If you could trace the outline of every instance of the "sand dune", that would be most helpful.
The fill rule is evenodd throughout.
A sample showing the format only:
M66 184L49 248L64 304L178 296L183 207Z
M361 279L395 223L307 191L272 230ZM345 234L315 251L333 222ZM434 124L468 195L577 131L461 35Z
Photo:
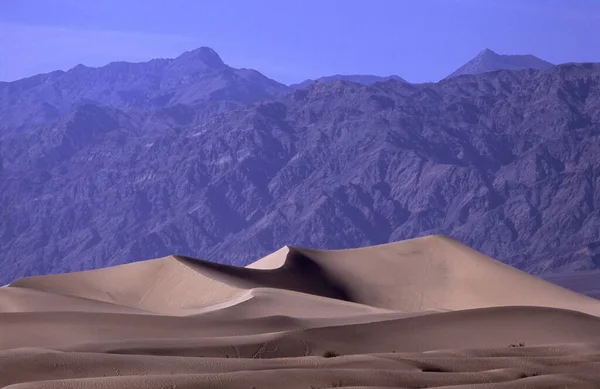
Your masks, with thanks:
M0 289L0 388L289 388L362 387L593 388L600 388L600 302L518 271L447 238L435 236L373 247L332 251L285 247L243 269L180 256L174 256L86 272L25 278Z

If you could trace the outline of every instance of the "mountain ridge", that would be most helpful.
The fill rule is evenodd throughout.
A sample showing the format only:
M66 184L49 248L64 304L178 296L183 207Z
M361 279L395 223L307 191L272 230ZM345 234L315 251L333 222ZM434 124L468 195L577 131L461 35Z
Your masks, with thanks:
M523 70L527 69L546 70L556 65L529 54L525 55L514 55L498 54L490 49L486 48L477 55L448 76L447 78L468 74L477 74L501 70Z
M337 81L341 81L352 82L364 85L369 85L378 82L382 82L390 80L394 80L402 82L408 82L398 75L382 76L359 74L346 75L336 74L336 75L320 77L316 79L308 79L296 84L290 84L289 87L294 90L308 87L310 85L318 82L323 83L331 83Z
M246 104L272 97L288 90L288 87L266 77L256 70L248 69L236 69L226 65L214 50L206 47L201 47L171 59L156 59L136 63L120 61L97 67L78 65L66 71L56 71L6 83L0 83L0 117L6 119L0 125L0 137L9 132L21 131L54 120L73 109L78 105L89 103L109 106L120 109L152 109L181 104L197 104L207 100L216 101L234 101Z

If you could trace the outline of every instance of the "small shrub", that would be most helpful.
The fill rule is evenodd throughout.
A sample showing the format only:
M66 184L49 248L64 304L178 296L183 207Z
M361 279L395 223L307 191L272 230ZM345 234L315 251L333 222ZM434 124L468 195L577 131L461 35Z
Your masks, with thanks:
M340 380L339 382L335 383L332 384L326 387L319 387L311 385L311 389L316 389L333 388L338 388L346 386L343 382L343 381Z
M538 376L541 374L537 372L534 372L529 374L527 373L522 373L518 376L521 378L525 378Z
M438 367L433 366L429 366L427 367L422 368L422 372L432 372L439 373L444 372L446 371Z
M321 355L325 358L332 358L340 356L340 354L333 351L326 351Z

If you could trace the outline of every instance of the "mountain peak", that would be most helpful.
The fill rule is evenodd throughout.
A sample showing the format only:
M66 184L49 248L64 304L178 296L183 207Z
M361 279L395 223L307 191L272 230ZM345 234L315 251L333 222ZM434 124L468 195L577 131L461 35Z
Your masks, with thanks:
M475 57L452 73L448 78L469 74L477 74L507 69L510 70L536 69L541 70L553 67L554 65L532 55L509 55L499 54L488 48L485 48Z
M84 65L80 63L81 64L78 64L71 69L73 71L80 71L84 70L89 69L89 67Z
M185 61L196 62L198 61L203 63L210 68L220 68L226 66L216 51L211 48L207 47L198 47L200 48L185 52L175 59L178 61Z
M478 55L478 56L487 55L499 55L496 52L488 48L484 48Z

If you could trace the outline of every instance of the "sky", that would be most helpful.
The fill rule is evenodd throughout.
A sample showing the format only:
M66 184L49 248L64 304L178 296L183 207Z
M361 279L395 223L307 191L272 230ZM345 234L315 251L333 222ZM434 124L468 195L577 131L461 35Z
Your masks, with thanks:
M552 63L577 62L600 62L600 0L168 0L0 0L0 81L10 81L58 69L67 70L80 63L89 66L101 66L113 61L144 61L154 58L170 58L200 46L212 47L230 66L253 68L281 82L290 83L332 74L353 74L398 75L412 82L436 81L445 77L485 48L504 54L533 54Z

